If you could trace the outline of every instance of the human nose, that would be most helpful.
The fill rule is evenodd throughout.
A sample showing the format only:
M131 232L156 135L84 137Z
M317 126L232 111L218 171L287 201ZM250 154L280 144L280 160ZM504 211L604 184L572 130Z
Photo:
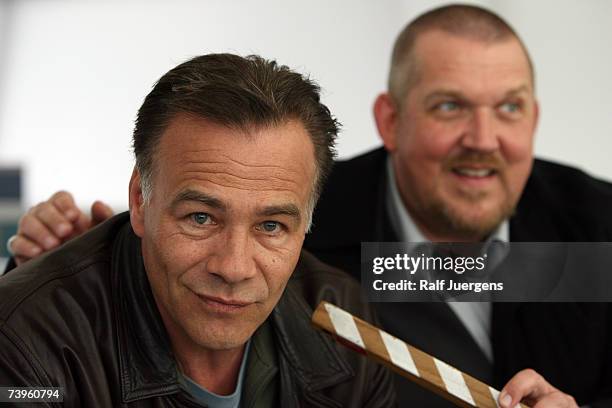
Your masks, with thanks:
M234 230L232 231L227 231L220 240L216 249L209 259L207 266L208 272L220 278L229 284L237 283L252 278L256 272L256 266L253 259L252 246L248 232L244 231Z
M489 153L499 149L499 143L495 121L494 113L488 107L479 107L474 110L462 140L462 144L465 148L476 151Z

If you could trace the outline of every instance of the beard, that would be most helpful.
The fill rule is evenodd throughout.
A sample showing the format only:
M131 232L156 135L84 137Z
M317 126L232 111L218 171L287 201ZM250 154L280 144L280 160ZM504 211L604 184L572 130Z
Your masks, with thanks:
M500 204L494 208L487 211L479 211L478 207L483 197L476 195L467 195L463 197L463 203L450 203L440 197L430 201L420 212L424 214L424 218L428 220L436 220L431 225L431 232L437 235L455 237L458 239L468 241L479 241L484 239L491 235L499 226L503 222L511 216L515 210L515 204L508 199L502 200ZM461 208L471 205L475 208L472 211Z
M498 228L500 224L513 215L518 201L518 196L512 193L506 178L506 162L497 154L489 154L470 151L464 151L448 160L442 166L443 172L450 174L455 168L474 166L482 166L494 170L500 184L501 190L489 191L478 189L469 189L443 183L431 186L428 190L414 191L409 182L405 186L408 197L404 197L404 204L421 228L434 237L456 241L479 241L485 239Z

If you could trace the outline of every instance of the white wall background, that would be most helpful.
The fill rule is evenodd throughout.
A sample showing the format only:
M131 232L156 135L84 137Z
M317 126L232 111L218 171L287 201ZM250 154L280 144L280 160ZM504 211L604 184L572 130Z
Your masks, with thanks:
M80 205L84 206L101 197L119 210L127 207L127 185L133 163L129 147L135 113L156 79L172 67L190 57L209 52L259 53L311 75L324 87L324 100L345 126L338 145L341 157L351 156L379 144L369 109L377 93L384 89L390 51L395 36L405 23L421 12L444 2L419 0L338 0L330 1L232 0L0 0L0 164L21 164L26 171L25 192L26 207L63 188L74 192ZM579 166L596 175L612 180L612 23L612 0L492 0L471 2L489 7L507 19L525 40L535 62L542 113L535 150L539 155Z

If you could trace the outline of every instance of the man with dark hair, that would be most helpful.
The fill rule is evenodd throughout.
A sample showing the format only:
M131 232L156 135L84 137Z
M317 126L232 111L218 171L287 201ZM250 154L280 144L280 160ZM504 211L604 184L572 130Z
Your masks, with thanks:
M140 108L134 133L135 168L129 186L129 213L118 215L52 253L31 262L0 279L0 385L7 386L63 387L64 407L207 406L211 407L294 406L390 406L395 399L388 370L336 345L310 327L310 315L320 300L327 300L371 320L371 315L360 299L358 286L346 275L323 264L301 249L321 183L331 166L337 123L319 100L319 87L285 67L255 56L244 58L228 54L212 54L192 59L171 70L159 80Z
M359 277L361 242L408 241L458 242L471 241L612 241L612 186L571 168L533 158L533 139L538 117L533 65L523 43L505 20L486 10L475 6L452 5L430 10L413 21L403 30L394 46L388 90L377 98L373 111L384 146L351 160L337 163L323 192L314 217L312 233L307 236L304 246L323 260ZM452 302L446 303L376 303L384 327L391 333L490 384L504 389L500 397L503 408L512 406L520 400L539 407L575 407L575 401L595 407L612 406L612 313L608 304L520 304ZM66 208L77 212L68 193L60 193L25 216L12 248L24 261L43 249L44 237L69 238L72 219L64 216ZM447 402L399 377L396 387L401 406L450 407ZM53 233L59 223L52 220L59 220L67 227L64 235Z

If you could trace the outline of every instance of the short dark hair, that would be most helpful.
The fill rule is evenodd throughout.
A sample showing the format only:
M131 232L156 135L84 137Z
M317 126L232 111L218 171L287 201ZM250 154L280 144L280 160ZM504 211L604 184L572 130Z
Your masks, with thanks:
M147 96L138 112L133 137L133 146L137 168L141 176L144 197L150 193L155 151L161 136L171 120L179 113L192 114L221 125L245 130L254 127L277 126L293 119L301 122L309 134L314 145L316 166L316 172L309 211L312 211L321 191L322 185L332 166L335 155L335 141L340 125L320 99L320 88L315 82L274 61L254 55L244 57L226 53L199 56L180 64L161 77Z
M529 65L532 83L534 82L534 69L528 51L520 38L511 26L504 20L493 12L480 7L469 5L447 5L425 12L409 23L398 36L394 45L388 82L388 91L399 105L410 88L417 81L416 62L414 54L414 46L419 36L426 31L438 30L479 41L491 43L498 42L513 38L517 40L523 49Z

